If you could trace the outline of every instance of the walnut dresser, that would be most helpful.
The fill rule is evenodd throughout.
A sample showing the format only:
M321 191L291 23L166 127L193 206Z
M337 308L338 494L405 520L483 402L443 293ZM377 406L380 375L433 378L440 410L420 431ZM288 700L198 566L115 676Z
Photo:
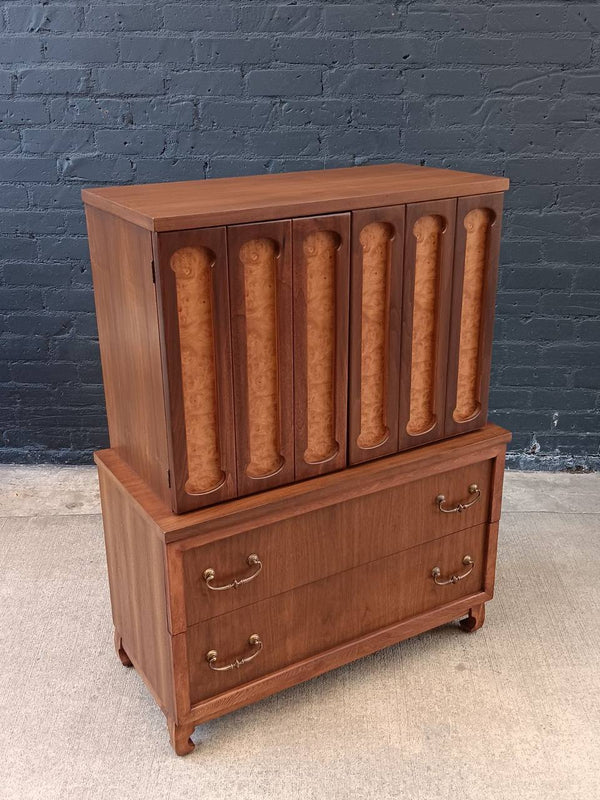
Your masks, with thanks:
M507 431L486 422L496 277L505 178L397 164L313 172L84 190L111 448L97 453L116 648L123 664L135 666L167 718L172 745L179 755L191 752L194 726L408 637L459 618L463 629L472 632L483 624L485 602L492 599Z

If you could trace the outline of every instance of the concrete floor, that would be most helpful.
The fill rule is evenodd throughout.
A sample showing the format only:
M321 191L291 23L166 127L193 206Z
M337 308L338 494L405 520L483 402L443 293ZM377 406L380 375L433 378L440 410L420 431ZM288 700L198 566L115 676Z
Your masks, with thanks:
M495 595L483 629L470 637L449 624L196 729L194 738L199 746L193 754L180 760L170 750L163 717L134 671L123 668L114 655L96 476L93 468L0 467L0 561L2 612L0 631L0 800L75 800L231 798L379 798L493 800L598 800L600 794L600 475L507 473Z

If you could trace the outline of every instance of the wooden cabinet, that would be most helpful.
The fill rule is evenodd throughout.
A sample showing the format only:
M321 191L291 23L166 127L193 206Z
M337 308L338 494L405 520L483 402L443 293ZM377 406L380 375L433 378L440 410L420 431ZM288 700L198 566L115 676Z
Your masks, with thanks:
M189 738L197 725L413 635L459 618L465 631L475 630L483 624L485 603L492 599L505 448L510 435L494 425L456 439L443 441L327 475L182 515L173 515L113 450L97 453L117 648L122 661L134 665L167 716L173 747L181 755L195 747Z
M84 190L111 448L98 457L117 652L124 664L134 664L166 714L173 746L180 755L194 748L189 738L194 725L414 634L459 617L467 631L483 624L484 604L492 597L506 432L487 423L494 298L505 178L393 164L307 173Z
M504 179L397 165L173 185L85 190L105 384L114 409L108 409L111 441L155 491L179 513L306 479L484 426L486 420L495 288ZM130 316L134 303L145 329L155 328L145 348L146 369L126 375L132 355L126 341L115 341L114 319ZM122 426L132 394L153 406L153 426ZM126 269L129 279L125 292L109 291Z
M351 305L352 310L350 370L349 463L357 463L481 427L487 421L487 403L503 193L419 203L353 213L353 259Z

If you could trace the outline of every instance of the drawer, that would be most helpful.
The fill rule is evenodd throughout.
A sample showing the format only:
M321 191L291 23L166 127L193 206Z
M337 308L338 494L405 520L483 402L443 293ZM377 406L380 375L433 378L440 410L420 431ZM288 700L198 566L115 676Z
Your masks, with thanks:
M492 460L484 460L443 473L357 497L210 543L201 546L193 536L173 545L181 555L183 575L183 595L179 601L185 605L185 621L188 626L372 561L377 560L422 543L489 521L492 484ZM441 508L455 508L462 502L465 510L446 513L440 509L439 495L446 496ZM469 492L469 486L478 486L477 492ZM207 583L206 575L215 575Z
M194 626L186 632L192 704L368 633L483 590L487 553L488 525L480 525L295 589ZM439 570L438 580L442 582L453 576L468 573L462 580L438 585L431 573L436 566ZM238 667L216 672L207 661L207 654L215 650L213 667L223 667L238 662ZM474 565L464 565L465 556L471 556ZM256 633L260 643L251 643L250 639Z

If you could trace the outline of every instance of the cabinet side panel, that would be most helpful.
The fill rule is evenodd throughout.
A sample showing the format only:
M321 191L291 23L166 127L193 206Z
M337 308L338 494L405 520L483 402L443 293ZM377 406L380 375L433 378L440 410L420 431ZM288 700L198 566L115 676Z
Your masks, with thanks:
M114 626L122 637L124 648L164 712L175 716L171 641L167 620L164 545L155 531L155 525L105 467L98 463L104 530Z
M86 212L104 385L111 447L129 464L163 501L169 502L167 437L156 297L152 274L152 242L150 233L125 221L87 206Z
M487 418L495 297L497 277L503 198L501 194L458 198L452 296L452 315L451 319L445 430L447 436L483 427Z

